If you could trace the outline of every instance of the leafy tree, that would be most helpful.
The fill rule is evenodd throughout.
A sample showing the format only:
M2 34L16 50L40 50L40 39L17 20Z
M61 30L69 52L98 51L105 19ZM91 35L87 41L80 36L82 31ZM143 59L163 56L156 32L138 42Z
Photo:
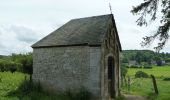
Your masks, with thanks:
M161 66L162 64L162 58L157 56L153 59L156 61L157 65L157 66Z
M159 50L163 49L164 45L166 44L169 37L170 21L170 0L144 0L143 3L140 4L134 7L133 8L131 11L134 15L140 15L140 16L137 20L137 25L142 26L144 25L147 26L147 22L148 24L149 20L147 20L148 16L150 16L150 21L154 21L157 19L160 21L160 25L157 30L153 35L149 36L147 36L143 37L143 41L142 41L141 45L144 46L150 45L155 38L158 38L159 40L159 41L156 47L153 48L157 50L155 51L161 51ZM161 11L162 15L161 14L161 19L158 19L157 16L157 12L158 12Z
M141 63L143 54L141 52L137 52L135 58L139 65Z
M165 58L165 53L163 51L161 54L162 59L163 58Z
M13 62L15 62L21 64L22 68L19 69L23 72L31 75L32 73L32 67L33 63L32 59L33 61L32 57L32 53L29 53L25 54L12 54L11 58Z
M151 65L153 61L156 61L157 65L161 66L162 65L162 61L163 59L166 63L170 62L170 53L163 53L165 52L160 53L149 50L123 50L122 55L122 57L121 62L125 64L130 63L128 62L134 60L138 62L138 64L148 63L146 64Z
M164 59L166 63L170 63L170 58L165 58L167 59Z

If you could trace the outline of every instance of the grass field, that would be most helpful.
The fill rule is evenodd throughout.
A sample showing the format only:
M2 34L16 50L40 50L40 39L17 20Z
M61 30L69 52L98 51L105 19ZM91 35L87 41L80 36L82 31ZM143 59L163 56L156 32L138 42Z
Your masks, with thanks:
M89 100L90 95L87 90L81 89L80 90L80 91L76 93L72 93L69 91L63 92L65 93L56 94L52 94L42 91L41 87L34 86L30 83L29 79L29 75L17 72L13 73L9 72L0 72L0 100Z
M127 86L123 86L122 90L124 93L128 93L132 94L145 96L148 97L149 100L170 100L170 81L164 81L162 80L166 77L170 77L170 66L157 67L155 66L151 69L141 69L129 68L128 71L127 75L130 76L131 80L130 90L129 92ZM152 74L156 77L158 89L159 91L159 95L155 95L154 92L153 86L152 83L152 79L150 78L134 78L135 73L140 70L141 71L142 71L146 72L148 75Z
M17 72L13 73L9 72L0 72L0 100L76 100L72 97L70 97L70 93L68 97L68 95L63 93L64 94L50 95L47 93L40 91L39 91L35 89L31 89L29 88L31 87L26 84L24 83L28 83L29 75L28 75L21 73ZM77 97L75 98L78 98L78 96L76 95Z
M134 68L129 68L129 70L127 74L127 75L134 76L136 72L140 70L141 71L143 71L150 75L151 74L152 74L156 77L158 78L165 77L170 77L170 66L160 66L162 67L153 66L153 68L152 69L148 69Z
M170 100L170 81L163 81L163 78L168 77L170 77L170 68L169 66L166 66L162 67L154 67L151 69L138 69L132 68L128 69L127 77L128 76L132 77L131 78L131 87L129 92L127 86L123 86L122 89L123 92L132 94L145 96L149 98L149 100ZM64 94L60 94L53 96L55 95L50 95L46 93L37 91L38 90L29 90L28 91L29 87L23 87L23 83L29 79L29 75L17 72L13 73L9 72L0 72L0 100L79 100L72 97L70 97ZM155 75L156 76L157 84L159 92L159 95L154 95L153 87L151 78L134 78L135 73L139 70L141 70L145 72L150 75L151 74Z

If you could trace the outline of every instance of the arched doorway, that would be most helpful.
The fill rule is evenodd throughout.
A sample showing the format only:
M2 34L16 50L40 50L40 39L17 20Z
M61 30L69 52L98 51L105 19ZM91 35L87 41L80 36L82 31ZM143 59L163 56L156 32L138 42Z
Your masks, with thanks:
M108 59L108 91L111 97L111 98L115 98L115 65L114 67L115 63L115 62L112 56L109 56Z

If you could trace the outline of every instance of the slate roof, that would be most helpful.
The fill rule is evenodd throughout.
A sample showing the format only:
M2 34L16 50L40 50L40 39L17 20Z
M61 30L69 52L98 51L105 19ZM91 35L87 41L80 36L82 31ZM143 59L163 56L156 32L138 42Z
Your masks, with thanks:
M33 45L32 46L33 48L40 47L49 47L60 46L77 45L81 45L85 44L90 45L101 45L102 42L105 34L107 31L109 23L112 19L112 14L108 14L108 15L95 16L91 17L82 18L70 20L70 21L55 31L50 34Z

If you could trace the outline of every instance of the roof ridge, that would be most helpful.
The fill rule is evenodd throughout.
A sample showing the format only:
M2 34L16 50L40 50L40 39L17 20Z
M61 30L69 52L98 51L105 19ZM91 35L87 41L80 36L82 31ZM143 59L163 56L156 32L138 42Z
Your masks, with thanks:
M87 17L75 18L71 19L71 21L74 20L84 19L89 18L101 17L105 16L114 15L112 14L104 14L102 15L98 15Z

